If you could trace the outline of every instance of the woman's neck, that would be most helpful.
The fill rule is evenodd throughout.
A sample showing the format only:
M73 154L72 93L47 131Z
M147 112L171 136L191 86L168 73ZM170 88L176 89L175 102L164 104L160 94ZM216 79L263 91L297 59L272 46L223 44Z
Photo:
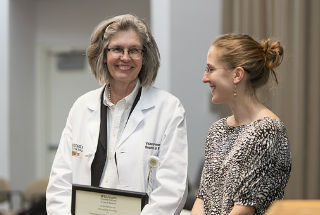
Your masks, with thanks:
M250 97L236 98L234 102L230 104L229 105L231 109L233 114L232 116L228 118L228 124L232 126L237 126L249 123L258 119L262 118L265 113L268 109L254 96L255 97Z
M119 101L130 94L134 89L136 85L137 81L137 80L127 83L119 82L113 81L115 80L110 80L109 82L110 86L109 90L111 101L112 103L117 104L118 100Z

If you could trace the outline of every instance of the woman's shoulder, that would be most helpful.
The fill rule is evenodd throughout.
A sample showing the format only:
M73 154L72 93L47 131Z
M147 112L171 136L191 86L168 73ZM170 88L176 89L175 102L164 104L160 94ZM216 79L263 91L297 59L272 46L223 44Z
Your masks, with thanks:
M143 97L150 102L153 102L159 104L163 103L168 104L172 103L177 104L181 104L181 103L180 99L171 93L165 90L158 88L154 86L149 86L151 87L143 87L142 93L142 97Z
M284 165L286 169L290 172L291 158L290 148L290 144L286 129L283 120L282 122L279 118L275 118L267 116L257 121L255 127L256 132L255 137L253 142L257 151L261 153L268 151L268 155L278 161L280 161L281 165Z
M281 130L285 129L285 128L284 124L278 116L269 109L267 108L261 111L262 112L258 115L258 119L253 122L253 124L259 129L257 130L261 129L269 131Z
M262 131L266 133L275 132L286 131L286 129L283 121L278 118L274 117L266 116L253 122L253 125L257 132L258 132Z
M284 151L282 150L288 151L289 149L289 140L285 126L283 122L279 119L274 118L270 117L265 117L261 119L256 121L252 129L253 133L255 146L258 148L262 148L270 150L279 151Z
M84 100L94 97L94 98L99 97L99 99L104 88L104 86L103 86L101 87L100 87L96 89L91 90L85 93L80 96L79 96L78 100Z
M172 98L176 98L177 100L177 97L171 93L163 89L161 89L155 86L151 86L149 87L144 87L142 88L144 93L149 96L159 95L162 96Z

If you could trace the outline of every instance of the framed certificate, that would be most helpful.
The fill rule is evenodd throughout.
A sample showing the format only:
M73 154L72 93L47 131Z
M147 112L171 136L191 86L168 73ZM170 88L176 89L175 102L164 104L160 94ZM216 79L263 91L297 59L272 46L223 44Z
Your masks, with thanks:
M148 202L148 196L146 193L129 191L114 189L95 187L84 185L72 184L72 192L71 213L74 215L85 215L83 214L92 215L131 215L140 214L143 208Z

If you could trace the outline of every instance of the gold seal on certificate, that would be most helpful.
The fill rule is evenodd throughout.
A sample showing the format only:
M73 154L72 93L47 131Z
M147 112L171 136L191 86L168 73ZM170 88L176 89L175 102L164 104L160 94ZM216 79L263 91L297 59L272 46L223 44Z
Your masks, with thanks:
M114 189L95 187L84 185L72 184L72 196L71 213L74 215L81 215L85 214L90 215L131 215L140 214L143 208L148 202L148 196L146 193L129 191Z

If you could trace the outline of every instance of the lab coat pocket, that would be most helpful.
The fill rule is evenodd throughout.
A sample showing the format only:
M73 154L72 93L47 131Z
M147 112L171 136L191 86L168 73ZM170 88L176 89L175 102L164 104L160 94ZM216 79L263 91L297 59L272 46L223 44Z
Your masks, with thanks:
M137 184L137 170L136 166L139 164L134 164L134 162L130 160L132 159L132 154L130 157L130 153L126 151L118 151L120 152L116 152L116 160L118 173L119 185L118 189L133 190L137 190L134 185Z
M94 158L94 153L92 152L84 152L80 155L82 156L72 156L72 167L73 175L72 173L73 179L73 183L88 184L90 184L91 178L91 174L87 174L91 172L91 165Z
M77 165L86 166L91 166L92 163L94 158L95 152L88 151L90 152L83 152L79 154L74 154L76 153L72 152L72 160L74 164L74 165L79 166Z

